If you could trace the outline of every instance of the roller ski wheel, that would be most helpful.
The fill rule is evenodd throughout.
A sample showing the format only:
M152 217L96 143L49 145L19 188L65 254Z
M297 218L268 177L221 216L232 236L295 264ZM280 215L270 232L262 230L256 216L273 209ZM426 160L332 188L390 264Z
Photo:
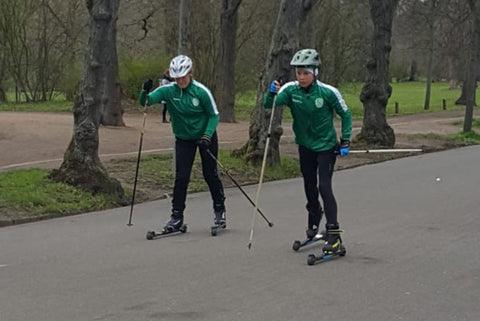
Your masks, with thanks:
M342 244L341 247L338 252L333 253L329 252L325 252L321 255L319 256L313 255L315 254L310 254L307 259L307 264L309 265L313 265L324 262L343 257L346 255L346 249Z
M211 235L213 236L217 236L219 230L223 230L226 229L226 223L224 222L220 224L216 224L212 226L211 227Z
M319 241L324 241L325 239L325 231L322 231L318 233L311 238L307 238L303 241L297 240L295 240L292 246L292 248L294 251L298 251L302 248L309 245L313 244Z
M165 228L161 231L160 232L152 231L147 231L146 238L147 240L151 240L173 234L182 233L186 233L187 231L187 226L186 224L182 224L179 229L173 229Z

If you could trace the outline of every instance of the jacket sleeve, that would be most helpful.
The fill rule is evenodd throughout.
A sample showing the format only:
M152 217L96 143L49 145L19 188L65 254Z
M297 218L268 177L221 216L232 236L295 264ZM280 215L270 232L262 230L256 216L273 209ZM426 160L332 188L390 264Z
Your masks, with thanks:
M204 134L210 137L212 137L216 129L219 122L219 113L214 99L213 96L210 91L206 90L204 95L201 96L201 102L204 107L205 111L208 116L208 120L206 128Z
M351 113L349 109L339 91L335 89L332 93L332 98L333 104L335 111L341 118L341 139L350 141L351 137L352 127L352 120Z
M289 106L288 101L288 95L286 91L282 91L275 95L268 90L267 91L264 96L263 102L263 106L268 109L270 109L273 107L273 103L275 102L275 106Z
M166 94L166 90L168 90L164 87L158 87L158 88L148 94L143 90L140 92L139 97L139 101L140 105L145 106L146 99L148 98L147 106L150 106L154 104L159 103L165 100Z

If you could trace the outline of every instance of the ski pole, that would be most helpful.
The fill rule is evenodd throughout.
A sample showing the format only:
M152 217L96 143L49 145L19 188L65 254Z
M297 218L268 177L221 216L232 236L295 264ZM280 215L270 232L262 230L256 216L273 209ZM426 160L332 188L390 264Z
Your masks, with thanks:
M420 149L367 149L365 150L350 150L349 154L350 153L384 153L403 152L421 152L424 150Z
M252 244L253 236L256 213L258 209L259 201L261 186L262 185L268 150L270 139L271 133L271 129L273 121L275 109L276 99L277 96L274 96L269 124L268 128L266 141L265 145L264 154L259 180L255 201L255 209L252 216L252 221L251 226L250 237L248 247L250 251Z
M135 200L136 188L139 169L139 166L141 157L141 153L145 128L146 118L147 114L146 112L148 101L148 95L145 102L145 104L143 114L143 123L142 128L140 132L140 138L138 155L137 159L135 175L134 182L133 192L131 206L129 219L128 226L132 226L132 219L133 211Z
M207 153L216 161L218 165L223 171L232 181L239 189L248 200L256 209L258 212L267 223L269 227L273 227L274 224L270 221L267 218L260 209L259 209L248 195L235 179L234 179L228 171L220 162L211 152L208 148Z

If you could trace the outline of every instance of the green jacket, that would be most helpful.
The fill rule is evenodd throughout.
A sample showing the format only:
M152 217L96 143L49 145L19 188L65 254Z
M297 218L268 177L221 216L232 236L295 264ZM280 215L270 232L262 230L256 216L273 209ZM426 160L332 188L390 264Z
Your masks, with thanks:
M299 85L298 81L291 81L282 86L277 95L275 102L276 106L289 106L293 119L292 127L295 134L295 142L313 151L323 151L331 149L337 144L337 136L334 124L334 113L338 114L342 120L341 139L346 140L350 140L352 127L351 113L340 93L336 88L316 80L309 88L304 89ZM272 108L275 95L268 91L264 97L263 105L267 108Z
M148 106L166 101L167 109L171 117L172 130L175 136L184 140L195 140L199 139L204 135L211 137L215 131L219 121L219 115L215 101L209 89L199 82L193 79L187 88L182 89L175 83L171 83L167 85L160 87L148 94ZM139 96L139 103L144 106L147 94L142 90Z

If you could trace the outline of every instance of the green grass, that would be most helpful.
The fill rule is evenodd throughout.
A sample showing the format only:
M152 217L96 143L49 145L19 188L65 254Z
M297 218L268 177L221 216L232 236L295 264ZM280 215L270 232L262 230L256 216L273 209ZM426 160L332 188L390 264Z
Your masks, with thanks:
M57 100L55 101L40 102L30 103L16 103L12 102L0 104L0 111L13 111L36 112L72 112L73 102L69 102L64 100Z
M393 90L387 106L387 116L391 116L395 115L395 104L397 101L399 108L399 114L407 114L429 112L424 110L424 106L426 86L424 82L402 82L391 84ZM461 96L461 89L450 90L447 82L437 82L432 84L431 90L430 107L429 111L439 111L443 110L443 99L445 99L447 110L458 110L464 107L453 104ZM349 83L338 86L344 99L349 107L354 118L359 118L363 117L363 106L359 98L363 85L362 83ZM248 121L251 113L255 105L256 97L256 91L248 91L248 92L237 94L236 99L236 119ZM284 111L284 119L291 120L290 112Z
M448 139L467 143L468 144L480 144L480 134L479 134L474 131L471 131L466 133L460 132L456 134L446 135L445 139Z
M14 92L7 92L7 103L0 103L0 111L15 111L38 112L72 112L73 102L68 101L65 99L65 95L59 92L55 93L53 98L51 101L29 102L30 103L25 102L25 98L22 94L20 102L15 102L15 96Z
M174 178L174 174L172 171L172 154L158 154L142 156L138 178L138 186L158 190L163 190L169 193L173 190ZM249 184L258 183L260 168L246 163L243 159L230 156L230 150L220 150L218 158L222 165L235 180L240 184ZM264 180L267 181L292 178L300 176L298 161L287 157L281 157L281 166L267 166L264 175ZM111 175L118 178L132 186L136 164L136 158L109 161L106 165L107 170ZM189 188L189 192L207 191L207 186L203 178L199 153L197 153L192 170ZM225 186L233 186L231 179L224 174L222 169L218 168L220 175Z
M8 213L13 211L24 217L35 217L47 214L54 214L67 215L110 208L118 206L113 199L103 194L94 195L66 184L53 182L48 177L49 171L41 169L30 169L26 170L15 170L7 172L0 172L0 212ZM159 154L142 156L138 185L157 190L162 189L169 193L173 191L174 177L172 170L172 154ZM240 185L258 183L260 168L248 165L241 159L231 157L229 150L221 150L218 159ZM264 181L278 180L300 176L298 161L283 157L281 166L266 167ZM122 160L115 160L106 164L111 175L114 176L120 173L124 178L133 179L136 165L136 158ZM189 186L189 192L196 192L209 190L202 176L200 159L197 154L193 169ZM219 169L225 187L234 186L229 178ZM131 190L126 187L126 194L131 196ZM130 186L134 182L129 181Z
M387 107L387 116L391 116L395 115L395 104L397 101L399 108L399 114L409 114L426 112L423 108L425 97L425 82L401 82L391 84L393 89L392 95L389 100ZM10 102L0 104L0 111L18 111L51 112L71 112L73 103L65 100L63 95L58 94L54 100L49 102L27 103L13 103L14 98L11 93L7 96ZM450 90L447 82L437 82L432 84L431 90L430 111L439 111L443 110L443 99L445 99L447 110L456 110L464 108L453 103L460 97L461 89ZM363 83L349 83L340 85L339 89L342 95L350 109L354 118L361 118L363 115L363 106L359 98ZM251 113L255 106L257 93L255 89L244 92L240 92L236 94L235 110L237 121L249 121ZM285 120L291 120L290 112L285 111L283 116Z
M101 194L93 196L89 193L66 184L51 182L47 176L49 171L40 169L30 169L28 170L17 170L0 173L0 211L7 209L14 210L28 216L36 216L47 213L56 213L71 214L110 208L113 204L113 200L107 196Z

